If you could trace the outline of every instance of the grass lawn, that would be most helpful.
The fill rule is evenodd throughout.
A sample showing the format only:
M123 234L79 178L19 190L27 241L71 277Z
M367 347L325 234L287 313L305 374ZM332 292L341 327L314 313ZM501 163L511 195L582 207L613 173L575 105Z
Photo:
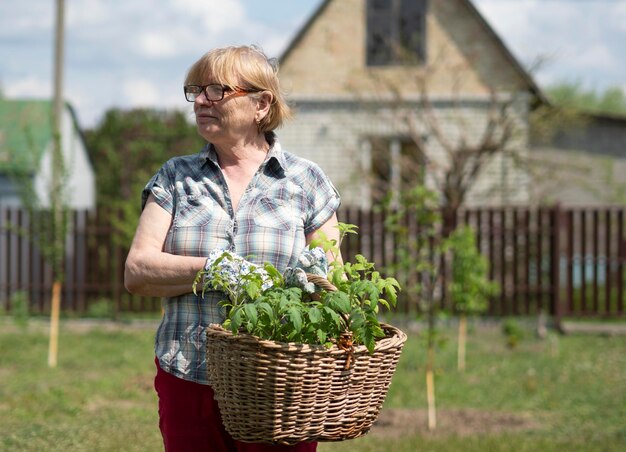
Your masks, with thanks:
M575 335L559 336L553 333L545 340L535 339L529 330L514 351L508 348L498 327L482 324L472 329L468 344L467 369L463 374L456 370L455 330L447 329L443 332L450 340L438 353L436 380L439 429L429 433L425 427L424 344L418 335L411 335L402 356L381 416L381 424L363 438L347 442L320 444L321 451L531 451L626 451L626 336ZM74 322L61 324L59 363L56 369L47 368L47 330L45 324L32 320L26 329L15 326L9 317L0 317L0 450L39 451L162 451L156 406L156 396L152 388L153 371L153 328L132 328L128 326L77 328Z

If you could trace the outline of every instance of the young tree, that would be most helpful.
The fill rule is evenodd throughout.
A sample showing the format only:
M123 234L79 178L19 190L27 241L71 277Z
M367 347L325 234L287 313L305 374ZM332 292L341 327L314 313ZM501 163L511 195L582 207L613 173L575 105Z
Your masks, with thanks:
M53 284L51 315L50 338L48 362L50 367L57 367L59 317L60 313L60 295L64 274L63 263L65 251L65 241L67 226L67 208L64 190L66 180L62 144L62 118L64 103L63 99L64 15L64 0L56 0L56 19L54 75L53 127L52 178L50 196L52 215L52 255L53 269L55 276Z
M385 273L395 276L403 290L403 297L415 297L418 301L419 310L418 315L424 317L427 323L426 336L427 349L426 380L428 411L428 430L434 430L437 424L436 409L435 374L436 353L438 341L437 319L442 312L441 297L443 290L443 264L450 245L449 238L442 236L442 224L437 193L420 184L401 194L394 204L387 203L385 226L386 230L392 233L396 242L396 258L395 263L385 266Z
M466 365L467 316L483 313L487 310L490 297L497 295L499 291L499 284L489 280L488 273L488 262L477 247L474 230L469 226L464 226L456 229L450 236L449 243L452 250L452 256L449 294L455 310L459 315L458 345L457 352L457 369L464 372Z

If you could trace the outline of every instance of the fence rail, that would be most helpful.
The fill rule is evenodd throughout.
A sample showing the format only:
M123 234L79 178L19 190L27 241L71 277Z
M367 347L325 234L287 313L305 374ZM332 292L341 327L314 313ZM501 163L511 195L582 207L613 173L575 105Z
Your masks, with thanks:
M501 285L501 294L490 302L489 315L532 315L543 309L555 316L624 316L624 265L626 261L626 243L624 235L624 207L579 208L520 207L467 209L460 213L459 222L471 225L476 230L478 247L490 262L490 277ZM123 267L128 247L116 242L112 219L116 212L105 210L94 211L78 210L71 213L70 230L67 239L62 307L66 311L83 313L100 300L112 301L116 312L129 311L156 311L160 309L159 298L132 296L123 288ZM35 241L28 238L34 233L25 210L4 207L0 211L0 306L9 310L16 293L26 293L31 312L49 312L52 281L52 272ZM399 239L385 228L383 213L345 207L339 213L340 221L359 225L359 234L348 238L341 248L345 258L350 259L358 252L382 268L392 265L397 258L396 245ZM416 300L405 296L397 309L410 313L418 308ZM451 304L443 289L439 300L446 308ZM405 218L410 232L414 219ZM403 275L414 279L417 275Z

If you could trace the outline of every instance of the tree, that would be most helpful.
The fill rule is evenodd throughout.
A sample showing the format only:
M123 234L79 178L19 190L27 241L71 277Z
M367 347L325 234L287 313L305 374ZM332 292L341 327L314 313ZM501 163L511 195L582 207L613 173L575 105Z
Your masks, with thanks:
M466 358L467 316L479 314L487 310L490 297L497 295L499 291L499 285L488 278L488 262L477 247L474 230L469 226L465 226L456 229L450 236L450 246L452 250L451 279L449 290L449 294L455 310L459 315L459 324L457 358L457 366L459 371L465 371Z
M454 83L445 111L436 104L429 86L433 71L428 66L424 68L408 70L400 83L397 78L370 70L368 92L379 93L380 98L398 133L407 136L413 148L412 156L413 174L421 174L425 183L440 195L444 225L448 232L456 227L458 211L466 202L470 193L489 167L499 158L504 162L500 167L514 168L525 159L525 127L521 125L523 112L526 108L525 93L516 86L509 87L509 91L499 90L495 87L488 87L489 92L480 107L468 108L458 86ZM507 194L512 190L506 187L493 187L501 193ZM408 87L418 93L417 99L408 93ZM403 161L403 167L410 165Z
M63 100L64 14L64 0L56 0L55 56L54 63L53 134L52 177L50 196L52 213L51 224L52 230L51 257L54 275L53 281L50 336L48 363L50 367L56 367L57 361L58 337L60 306L60 293L65 274L63 266L65 251L65 242L67 226L67 207L65 195L65 167L63 155L61 134L62 126Z
M394 275L402 288L403 296L417 297L419 309L418 315L424 317L427 323L426 336L427 350L426 373L425 372L428 410L428 430L434 430L437 424L436 407L435 374L436 351L439 340L439 334L437 326L437 319L443 311L441 300L444 289L444 264L452 243L450 237L444 236L437 193L420 184L416 185L410 189L402 192L393 202L386 203L385 229L393 234L396 241L396 258L395 263L385 266L384 273Z
M88 149L96 170L97 202L98 208L106 208L116 213L112 218L115 229L115 236L118 243L126 245L130 244L138 221L140 205L140 193L147 181L168 159L176 155L190 154L198 152L204 143L195 130L195 126L189 123L185 114L179 111L162 111L147 109L122 110L114 109L107 112L103 120L95 129L86 131L85 136Z
M552 102L557 106L563 108L572 108L584 112L626 115L626 93L619 87L615 86L606 88L604 91L585 89L580 82L562 82L547 87L545 91Z

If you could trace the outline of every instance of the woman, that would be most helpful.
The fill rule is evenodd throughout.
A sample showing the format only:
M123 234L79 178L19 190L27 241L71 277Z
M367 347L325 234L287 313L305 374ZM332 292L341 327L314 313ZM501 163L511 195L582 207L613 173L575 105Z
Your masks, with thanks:
M206 292L203 299L192 294L192 282L212 249L227 249L258 264L269 262L282 271L288 267L296 267L299 255L319 230L331 238L338 239L336 211L340 202L336 189L317 165L282 150L274 132L291 113L281 93L276 66L258 48L243 46L211 50L193 64L186 77L184 89L186 100L193 102L198 133L209 143L197 154L170 159L150 180L143 191L141 218L126 262L125 284L130 293L163 297L164 316L157 331L155 348L157 369L155 387L159 397L160 428L166 450L193 450L238 451L286 450L307 451L316 450L316 443L304 443L291 447L257 445L235 442L224 429L218 408L208 381L204 352L206 325L223 322L223 314L217 304L223 296L216 292Z

